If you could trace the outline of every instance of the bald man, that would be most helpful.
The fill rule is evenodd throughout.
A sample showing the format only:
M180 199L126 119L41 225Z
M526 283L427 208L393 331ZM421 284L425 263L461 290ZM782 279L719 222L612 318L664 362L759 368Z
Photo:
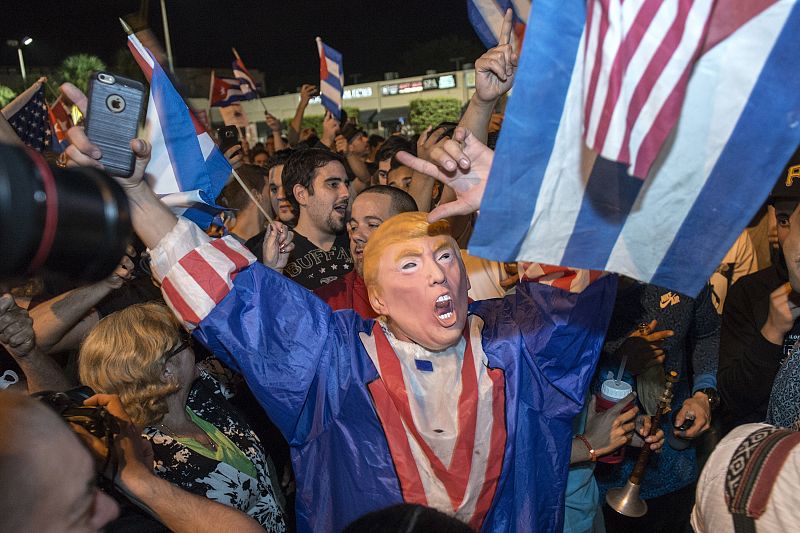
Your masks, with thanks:
M97 531L117 516L118 508L114 501L94 485L97 477L93 459L74 433L46 405L21 394L5 391L0 393L0 480L0 522L4 531Z
M92 456L76 435L54 412L41 402L16 392L0 391L0 516L0 529L4 531L69 532L79 533L99 531L119 514L117 503L96 487L97 474ZM174 532L231 531L259 532L263 530L255 521L237 510L187 492L154 475L146 460L152 465L152 453L146 454L146 447L124 411L117 396L97 395L85 401L86 405L103 406L118 419L121 432L115 439L115 452L120 458L120 469L114 485ZM87 443L102 456L106 455L102 443L83 431Z

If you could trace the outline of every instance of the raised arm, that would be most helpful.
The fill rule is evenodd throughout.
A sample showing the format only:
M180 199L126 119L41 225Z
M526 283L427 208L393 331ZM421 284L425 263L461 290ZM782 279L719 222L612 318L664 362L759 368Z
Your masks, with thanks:
M26 310L17 306L10 294L5 294L0 299L0 342L16 361L25 376L29 393L45 390L68 390L73 384L54 360L37 348L33 327L33 323Z
M130 257L126 255L112 275L102 281L72 290L44 302L29 310L36 336L36 343L39 349L47 353L76 348L91 328L98 323L99 317L92 310L101 300L114 290L120 288L125 281L130 279L134 266Z
M290 146L296 145L299 141L299 137L303 118L310 99L317 91L317 87L315 85L307 84L303 84L300 91L300 100L296 109L296 112L289 126L287 134Z
M476 89L471 98L466 111L460 121L459 125L468 129L483 143L487 142L489 124L493 111L498 100L511 89L518 64L518 54L511 43L511 35L513 24L513 15L512 10L508 9L505 15L498 45L484 53L475 63L475 79Z

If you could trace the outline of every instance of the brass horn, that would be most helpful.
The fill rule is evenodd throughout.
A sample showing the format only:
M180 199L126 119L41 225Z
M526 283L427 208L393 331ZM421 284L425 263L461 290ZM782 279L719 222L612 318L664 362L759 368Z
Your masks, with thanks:
M625 486L609 490L606 496L606 501L609 506L620 514L633 518L637 518L645 515L648 509L647 504L640 496L640 486L651 451L649 445L644 443L632 472ZM678 372L671 371L667 377L664 391L659 401L658 407L652 421L649 436L656 434L659 428L662 415L670 411L673 394L672 388L678 377Z

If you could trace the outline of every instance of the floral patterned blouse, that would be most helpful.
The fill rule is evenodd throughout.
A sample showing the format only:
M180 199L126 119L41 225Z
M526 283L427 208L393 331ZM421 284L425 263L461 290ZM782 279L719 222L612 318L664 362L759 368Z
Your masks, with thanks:
M187 406L202 419L211 423L233 442L253 465L258 476L254 478L228 464L196 452L155 427L145 427L142 437L151 442L154 454L154 466L156 474L188 491L243 511L260 523L269 532L287 532L283 510L275 492L271 467L260 440L247 424L227 401L221 384L205 370L201 369L199 378L194 384L187 400Z

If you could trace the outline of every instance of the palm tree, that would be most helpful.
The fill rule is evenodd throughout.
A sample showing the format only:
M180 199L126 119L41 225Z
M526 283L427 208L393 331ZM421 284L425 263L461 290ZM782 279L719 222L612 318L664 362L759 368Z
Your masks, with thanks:
M15 91L8 87L0 84L0 108L4 107L14 99L17 95Z
M87 54L77 54L66 58L62 63L58 73L62 83L69 82L74 84L84 92L87 92L89 78L92 72L105 70L106 66L101 59L96 56Z

